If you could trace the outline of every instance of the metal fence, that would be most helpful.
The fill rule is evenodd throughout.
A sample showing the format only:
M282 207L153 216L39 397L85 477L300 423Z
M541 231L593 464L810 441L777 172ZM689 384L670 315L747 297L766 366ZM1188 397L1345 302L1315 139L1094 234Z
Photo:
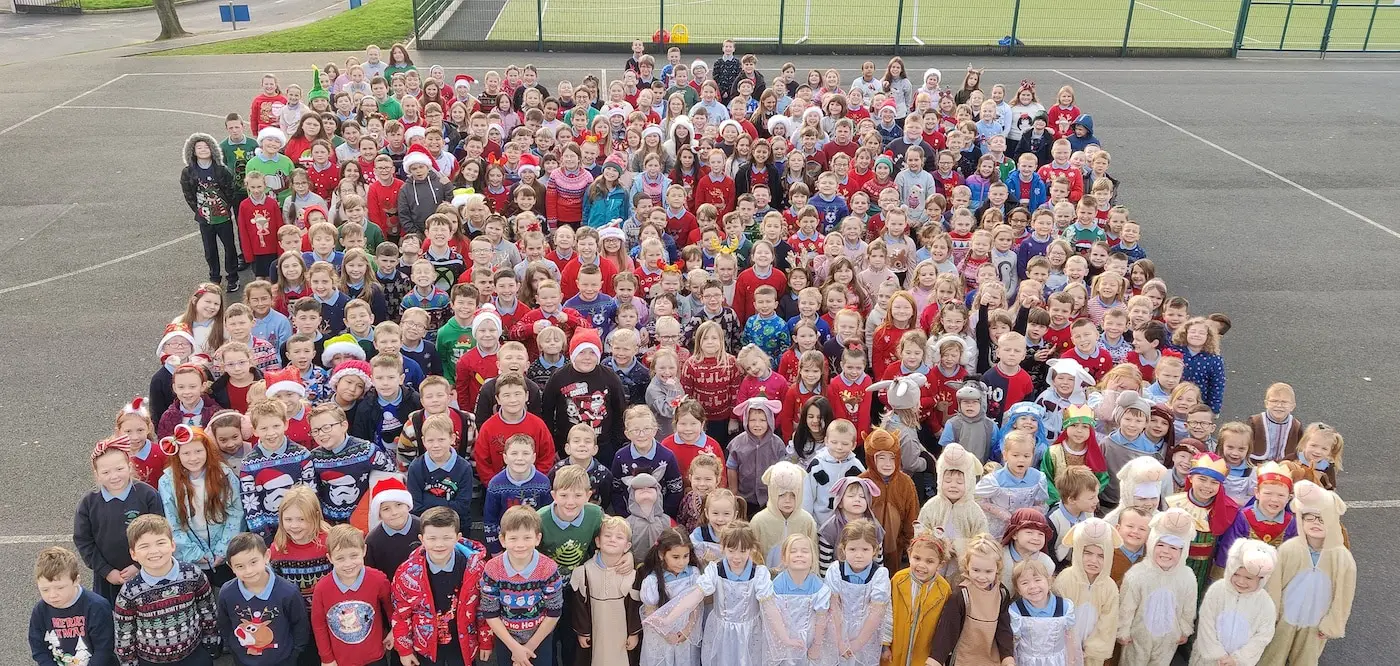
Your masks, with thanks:
M955 53L959 54L1232 56L1240 50L1357 51L1400 51L1400 0L991 0L604 0L413 0L415 27L419 48L463 50L514 49L626 52L633 39L649 42L648 51L656 54L658 45L673 44L692 52L717 52L723 40L734 39L745 53Z

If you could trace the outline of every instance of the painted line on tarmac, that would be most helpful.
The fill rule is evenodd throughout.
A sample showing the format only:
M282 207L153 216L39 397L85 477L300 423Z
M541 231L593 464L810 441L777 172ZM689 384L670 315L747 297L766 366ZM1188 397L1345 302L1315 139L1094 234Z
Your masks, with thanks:
M1346 206L1257 163L1164 118L1088 82L1065 73L1060 70L1054 70L1057 74L1099 93L1191 138L1196 140L1269 176L1343 212L1350 216L1371 226L1399 240L1400 232L1381 224L1358 212L1351 209Z
M178 109L147 107L123 106L96 106L74 105L62 105L57 108L66 109L114 110L125 111L138 111L163 112L192 115L211 118L224 119L226 115Z
M64 534L62 535L31 535L9 536L0 537L0 545L40 544L63 543L72 543L72 536Z
M1346 502L1348 510L1381 509L1400 508L1400 500L1378 500L1366 501L1356 501Z
M1139 1L1136 5L1176 18L1226 34L1234 35L1235 31L1226 29L1209 23L1204 22L1166 10L1148 3ZM1256 39L1245 36L1244 40L1261 44L1261 40Z
M62 274L30 282L0 289L0 295L3 295L44 285L52 282L87 273L130 260L200 236L199 232L195 231L145 249ZM0 537L0 544L4 544L3 537Z
M1234 69L1206 68L985 68L985 72L1018 73L1057 73L1062 75L1066 72L1089 73L1167 73L1243 75L1266 74L1303 75L1316 74L1368 74L1373 75L1400 74L1400 69L1320 69L1306 70L1284 69L1258 69L1240 68ZM197 71L136 72L121 75L134 77L153 76L261 75L267 73L281 74L286 73L303 73L304 69L276 69ZM591 68L585 66L571 67L539 66L538 70L542 72L572 72L583 73ZM453 66L444 66L444 71L465 72L483 70L482 66L467 67ZM841 72L858 72L859 68L835 68ZM1329 58L1329 60L1339 60L1343 58ZM1268 59L1273 60L1291 60L1287 59Z
M129 76L129 74L122 74L75 96L65 101L41 111L4 129L0 129L0 137L39 118L57 109L64 107Z

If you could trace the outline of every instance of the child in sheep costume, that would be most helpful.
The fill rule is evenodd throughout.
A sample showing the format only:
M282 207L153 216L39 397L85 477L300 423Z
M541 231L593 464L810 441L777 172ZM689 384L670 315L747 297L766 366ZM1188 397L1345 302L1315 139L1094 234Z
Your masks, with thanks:
M955 586L962 578L957 566L970 539L979 534L988 532L988 519L972 494L977 480L983 469L982 463L958 443L946 446L936 462L939 492L925 503L918 515L918 526L927 531L943 528L943 536L952 546L953 555L940 572Z
M1055 577L1053 591L1073 603L1076 615L1075 633L1083 647L1085 666L1101 666L1114 652L1118 622L1119 591L1110 574L1113 553L1122 545L1122 539L1113 527L1100 518L1089 518L1073 526L1064 536L1063 544L1072 548L1071 565Z
M806 535L815 545L817 537L817 525L811 514L802 508L801 499L807 474L801 467L792 462L780 461L769 467L763 474L761 480L768 487L768 505L754 516L750 524L756 536L768 567L775 570L782 567L781 548L788 536L795 534Z
M1276 567L1277 555L1273 547L1257 540L1242 539L1233 543L1229 550L1223 579L1213 582L1204 596L1199 612L1198 630L1191 653L1190 666L1217 666L1224 657L1232 658L1237 666L1256 666L1275 633L1276 607L1265 586Z
M1121 662L1126 666L1169 666L1177 647L1192 634L1197 606L1197 588L1195 574L1186 564L1187 549L1196 536L1197 529L1207 529L1183 509L1173 508L1156 515L1152 520L1144 557L1126 573L1120 592L1118 638L1124 645Z
M1299 535L1287 540L1278 550L1278 567L1266 587L1277 608L1278 620L1274 636L1260 661L1265 664L1316 664L1328 640L1344 637L1353 603L1356 583L1356 566L1352 554L1345 545L1340 517L1346 512L1346 504L1335 494L1307 480L1295 483L1292 507L1299 522Z
M1161 510L1164 497L1170 494L1170 472L1157 458L1143 456L1134 459L1123 466L1116 476L1121 496L1119 505L1105 515L1103 519L1111 525L1117 525L1119 516L1125 506L1135 506L1154 515Z

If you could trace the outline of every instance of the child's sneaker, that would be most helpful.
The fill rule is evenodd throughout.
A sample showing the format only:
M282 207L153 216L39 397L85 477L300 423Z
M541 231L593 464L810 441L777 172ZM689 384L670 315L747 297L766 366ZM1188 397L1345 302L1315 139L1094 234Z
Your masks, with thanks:
M227 279L226 289L227 293L234 293L239 291L241 287L239 279L236 275Z

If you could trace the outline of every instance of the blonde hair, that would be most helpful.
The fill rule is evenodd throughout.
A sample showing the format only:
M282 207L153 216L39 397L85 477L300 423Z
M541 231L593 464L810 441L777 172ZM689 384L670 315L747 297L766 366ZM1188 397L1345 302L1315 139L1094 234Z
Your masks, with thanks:
M328 532L328 526L324 519L319 500L315 492L311 487L304 484L298 484L293 486L286 492L278 509L278 516L279 526L274 537L274 545L278 550L285 551L288 547L290 539L282 525L284 515L287 510L293 508L298 509L305 515L306 519L312 526L313 539L320 535Z
M344 549L365 550L365 535L358 529L348 524L333 526L328 532L326 545L328 555L332 555L338 551Z
M800 533L796 533L790 535L784 539L781 545L780 554L783 569L789 567L789 555L792 547L796 544L804 541L808 543L809 548L815 557L816 551L816 547L812 540L808 535Z
M1291 385L1283 382L1276 382L1267 388L1265 394L1266 399L1272 396L1279 395L1285 395L1290 400L1296 402L1296 393Z
M1053 582L1054 578L1048 569L1042 561L1036 558L1028 558L1021 561L1015 565L1012 571L1012 579L1013 585L1018 582L1024 575L1037 575L1043 578L1048 582Z
M1194 391L1197 397L1197 401L1200 402L1203 395L1199 386L1192 382L1183 380L1171 391L1168 399L1168 403L1174 402L1175 400L1189 391Z
M717 480L722 476L723 465L716 455L707 451L698 454L692 459L687 472L687 476L698 468L701 469L708 469L715 473Z
M1324 423L1313 423L1306 428L1300 439L1299 447L1300 451L1303 443L1314 437L1330 437L1333 442L1330 451L1330 462L1335 465L1338 470L1342 470L1342 460L1344 449L1344 440L1339 431Z
M1206 331L1206 340L1202 347L1202 352L1219 355L1220 351L1219 337L1215 331L1214 327L1210 326L1210 320L1205 317L1196 316L1189 319L1175 332L1172 338L1173 344L1184 348L1187 344L1187 335L1192 326L1203 326Z
M588 492L591 488L591 483L586 470L575 465L569 464L560 468L555 472L552 487L555 491L575 490Z
M607 515L602 518L598 533L598 537L605 531L611 529L617 529L621 530L630 542L632 535L632 528L625 518L620 516Z
M969 540L961 557L959 563L962 571L970 571L971 567L970 562L973 557L981 557L989 559L995 563L998 578L1002 572L1002 545L986 533L981 533Z
M1030 451L1033 453L1035 448L1035 441L1031 434L1022 431L1013 429L1012 431L1006 434L1003 444L1003 451L1008 451L1012 445L1023 445L1028 446Z
M1104 390L1108 387L1113 385L1115 381L1126 378L1132 381L1134 390L1140 390L1144 382L1141 371L1137 366L1129 363L1120 363L1109 370L1100 381L1097 386L1100 391Z
M739 516L741 507L739 498L730 490L723 488L716 488L706 495L702 501L701 514L701 524L709 525L708 514L708 510L715 502L728 500L734 508L736 520Z

